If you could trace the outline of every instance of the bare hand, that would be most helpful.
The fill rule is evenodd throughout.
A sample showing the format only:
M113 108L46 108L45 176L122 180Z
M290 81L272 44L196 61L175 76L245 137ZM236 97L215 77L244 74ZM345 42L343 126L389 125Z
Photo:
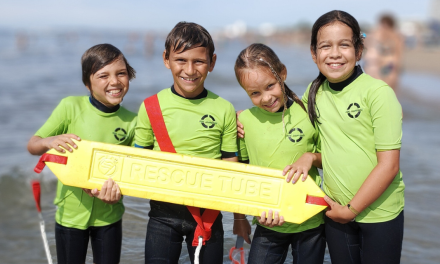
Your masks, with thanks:
M301 174L302 176L303 174L302 181L305 181L308 175L308 172L311 168L314 160L313 153L304 153L297 161L292 164L285 167L282 174L284 176L288 173L287 177L286 178L286 182L290 182L292 178L292 184L296 183Z
M120 189L118 185L113 179L110 178L106 180L102 186L101 192L96 188L91 191L91 192L94 197L96 197L104 202L108 204L113 204L117 203L120 199L121 198L121 194Z
M266 214L265 210L264 213L263 211L260 217L256 217L260 224L261 224L265 226L272 227L276 226L280 226L284 224L284 217L279 215L279 212L276 211L274 215L272 210L269 210L266 218Z
M240 110L236 112L237 131L237 136L240 138L244 138L244 134L245 134L244 130L244 126L242 124L239 120L239 116L243 111L244 110Z
M324 197L325 200L329 205L326 212L326 216L328 217L334 221L343 224L345 224L353 220L356 216L354 213L349 210L347 206L343 206L334 201L327 196Z
M248 220L246 219L245 215L239 214L234 214L233 234L237 235L242 236L247 243L250 244L251 242L250 236L251 232L251 227Z
M47 149L52 149L52 148L61 153L65 153L65 149L66 150L70 152L74 152L72 148L77 149L77 145L71 140L74 139L78 141L82 140L77 136L78 135L73 134L64 134L60 135L46 138L46 142L45 147L46 145Z

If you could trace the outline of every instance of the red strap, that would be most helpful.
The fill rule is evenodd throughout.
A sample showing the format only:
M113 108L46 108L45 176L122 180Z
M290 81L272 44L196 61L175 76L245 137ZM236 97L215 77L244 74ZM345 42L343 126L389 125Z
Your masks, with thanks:
M41 173L45 166L45 162L52 162L62 164L67 164L67 157L53 154L44 153L40 158L39 161L35 167L34 170L36 173Z
M205 210L202 216L200 216L200 208L195 207L187 206L188 209L197 223L198 224L194 234L194 238L192 242L192 246L197 246L198 244L198 237L201 236L203 237L203 245L205 245L205 242L210 239L211 235L211 228L218 215L220 212L217 210L205 209Z
M40 199L41 190L39 181L35 180L34 179L31 183L32 185L33 193L36 204L37 209L41 214Z
M144 103L154 134L161 150L167 152L176 153L175 149L169 136L162 114L157 96L156 94L146 99L145 98Z
M176 153L176 151L169 136L163 117L158 99L157 94L143 100L144 104L155 136L161 151ZM192 243L193 247L198 245L198 237L201 236L203 237L203 245L205 245L205 242L210 239L211 235L211 228L213 224L219 213L220 212L216 210L206 209L205 210L202 216L200 216L200 208L195 207L187 206L188 209L197 223L197 227L195 231L194 238Z
M307 195L306 199L306 203L310 204L326 206L329 206L327 202L324 199L324 197L319 197Z

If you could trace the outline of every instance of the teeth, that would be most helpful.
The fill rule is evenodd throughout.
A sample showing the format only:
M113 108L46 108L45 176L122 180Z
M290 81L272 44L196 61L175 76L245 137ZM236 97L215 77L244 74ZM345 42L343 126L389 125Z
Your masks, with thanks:
M121 92L121 90L111 90L107 92L110 93L112 95L113 95L117 94Z
M197 79L198 78L188 78L180 77L183 79L187 81L193 81Z
M339 66L342 64L329 64L332 66L336 66L334 67Z

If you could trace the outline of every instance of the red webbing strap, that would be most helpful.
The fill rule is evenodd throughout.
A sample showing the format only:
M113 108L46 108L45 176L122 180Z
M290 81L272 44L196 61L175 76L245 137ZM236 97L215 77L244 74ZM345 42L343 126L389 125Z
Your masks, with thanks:
M67 164L67 157L53 154L44 153L40 158L39 161L35 167L34 170L36 173L41 173L45 166L45 162L52 162L62 164Z
M145 107L155 136L161 150L167 152L176 153L175 149L169 136L162 114L157 96L157 94L152 96L145 99L144 102Z
M200 216L200 208L195 207L187 206L188 209L197 223L198 224L194 234L194 238L192 242L192 246L198 246L198 237L201 236L203 237L203 245L205 245L205 242L211 238L211 228L218 215L220 212L217 210L205 209L205 210L202 216Z
M324 199L324 197L319 197L307 195L306 199L306 203L310 204L326 206L329 206L327 202Z
M31 183L34 197L36 204L37 209L41 214L40 199L41 190L39 181L35 180L34 179Z
M158 99L157 94L143 100L144 104L155 136L161 151L176 153L175 149L169 136L163 117ZM195 207L187 206L188 209L197 223L197 227L195 231L194 238L192 242L193 247L198 245L198 237L203 235L203 245L205 245L205 242L210 239L211 235L211 228L213 224L219 213L220 212L216 210L206 209L205 210L202 216L200 216L200 208Z

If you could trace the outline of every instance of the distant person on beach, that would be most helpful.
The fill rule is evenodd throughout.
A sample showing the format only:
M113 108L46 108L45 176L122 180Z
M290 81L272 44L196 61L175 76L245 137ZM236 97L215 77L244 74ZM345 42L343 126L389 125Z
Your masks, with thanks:
M397 91L399 83L399 77L401 70L403 47L404 49L404 42L403 38L396 28L396 21L392 15L386 14L380 17L378 26L369 33L365 41L364 71L372 77L385 81L394 91Z
M30 139L28 145L28 151L34 155L42 155L51 148L61 153L72 152L78 148L72 139L79 140L83 139L121 145L132 145L136 120L136 114L129 111L120 105L129 88L129 81L135 77L135 72L119 49L109 44L101 44L92 47L84 53L81 60L82 66L82 79L84 84L90 92L90 96L72 96L64 98L55 109L47 121ZM54 203L57 207L56 215L55 234L58 263L85 263L88 245L90 237L93 254L93 263L99 264L104 263L116 264L120 262L122 238L122 217L125 209L122 200L119 186L110 178L103 185L101 191L68 186L58 181L57 192Z
M173 80L173 85L146 99L139 108L138 119L135 136L135 147L172 152L194 156L237 162L236 126L235 111L231 103L218 96L205 88L204 83L208 75L214 68L217 56L214 52L214 43L208 31L196 23L180 22L171 30L166 39L163 60L166 68L170 69ZM224 233L222 221L222 215L219 211L150 200L150 207L145 246L145 263L167 263L174 264L179 262L183 240L185 239L190 261L194 263L197 246L202 246L198 260L202 264L223 264L224 244ZM249 242L250 226L244 215L234 213L234 230ZM162 118L150 119L151 111L161 113ZM156 131L157 126L164 126L166 131ZM169 134L169 140L164 140L164 134Z
M308 174L320 187L321 181L317 167L321 167L321 157L318 131L314 128L308 117L305 106L295 93L284 83L287 76L287 69L272 49L263 44L252 44L241 52L236 61L234 69L238 81L251 100L255 107L246 110L239 114L239 120L245 128L246 136L239 141L239 156L240 162L277 169L284 169L283 174L288 175L285 184L289 184L290 180L294 183L299 180L305 180ZM254 219L254 223L258 224L254 233L249 256L248 264L284 264L290 246L294 264L323 264L326 243L324 229L324 213L321 212L300 224L284 222L283 217L276 212L269 211Z

